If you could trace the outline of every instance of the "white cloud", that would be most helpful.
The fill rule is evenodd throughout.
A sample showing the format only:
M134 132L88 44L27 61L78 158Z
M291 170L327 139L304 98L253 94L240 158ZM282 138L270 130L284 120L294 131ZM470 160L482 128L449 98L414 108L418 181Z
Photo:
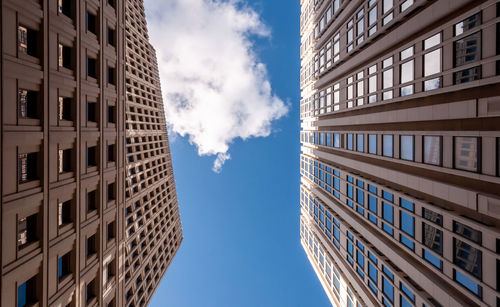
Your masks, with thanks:
M280 118L288 112L288 106L272 92L265 65L260 62L253 50L252 36L270 37L270 30L261 20L258 14L239 0L147 0L145 3L151 42L156 49L164 99L166 115L170 130L183 136L188 135L190 142L197 146L199 155L217 155L213 170L219 173L226 160L230 159L229 146L236 138L266 137L270 134L272 121Z

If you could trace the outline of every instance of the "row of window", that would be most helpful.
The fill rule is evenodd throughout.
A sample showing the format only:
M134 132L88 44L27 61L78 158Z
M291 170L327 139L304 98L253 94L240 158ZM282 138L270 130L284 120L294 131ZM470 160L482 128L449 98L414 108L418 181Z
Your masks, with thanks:
M415 217L420 215L415 210L414 203L404 198L399 198L399 206L395 206L397 200L391 192L384 190L380 190L374 185L348 175L345 182L346 189L345 203L350 209L362 216L413 252L415 252L415 240L420 241L415 236ZM443 216L427 208L422 207L421 217L430 222L422 222L421 229L422 237L420 242L427 248L422 248L422 258L440 270L443 270ZM306 157L302 157L301 171L302 175L321 187L342 202L344 198L340 194L341 189L340 185L345 181L340 178L340 171ZM453 263L479 280L482 280L482 252L471 244L454 237ZM472 227L454 220L452 232L478 245L482 244L482 233ZM482 299L482 287L476 281L460 271L455 269L454 277L457 282ZM308 211L314 219L318 222L318 210L313 207L319 203L308 201L302 194L301 201L308 204ZM333 218L333 244L340 249L339 235L338 222ZM327 236L331 238L331 222L324 222L324 215L319 214L319 221L325 224ZM395 214L399 215L399 226L395 222ZM399 228L399 235L395 238L395 227Z
M443 137L434 135L414 136L416 135L368 134L314 132L301 132L301 142L323 146L336 148L393 158L395 157L395 137L399 139L399 158L408 161L416 161L417 155L422 163L439 166L443 166ZM455 136L453 139L453 168L466 171L481 173L482 138L473 136ZM497 143L494 154L497 158L497 176L500 176L500 138L497 138ZM421 138L422 148L421 154L415 150L416 138Z

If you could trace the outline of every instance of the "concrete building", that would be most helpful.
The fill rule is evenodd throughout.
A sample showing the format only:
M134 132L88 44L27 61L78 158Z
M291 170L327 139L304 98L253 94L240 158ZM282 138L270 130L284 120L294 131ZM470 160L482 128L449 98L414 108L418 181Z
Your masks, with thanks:
M332 304L338 306L500 306L500 2L496 0L477 1L465 0L361 0L357 1L327 0L301 0L301 60L300 84L302 92L300 108L302 153L300 159L301 178L300 197L301 208L300 225L301 243Z
M182 241L182 234L155 53L149 42L142 0L117 1L113 0L1 0L1 112L1 141L0 260L0 306L143 306L148 303Z

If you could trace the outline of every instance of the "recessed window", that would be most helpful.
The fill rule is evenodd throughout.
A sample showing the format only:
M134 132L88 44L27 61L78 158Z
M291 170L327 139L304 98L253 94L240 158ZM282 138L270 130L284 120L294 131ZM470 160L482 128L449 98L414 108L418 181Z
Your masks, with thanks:
M18 249L22 249L31 243L38 241L37 234L37 213L27 217L21 218L18 220L17 243Z
M109 284L110 284L113 279L115 273L114 270L114 261L110 261L107 265L104 266L104 282L103 282L106 288Z
M480 25L481 23L481 12L478 13L473 15L469 17L458 23L454 26L455 36L461 35L463 33Z
M17 307L21 307L30 306L34 304L38 301L36 293L37 293L36 288L36 280L37 276L34 276L31 278L17 287Z
M115 1L116 0L107 0L108 5L109 5L114 8L115 8L115 4L116 6Z
M38 170L38 153L26 153L18 155L18 183L26 183L30 181L37 180L39 179Z
M424 147L423 154L424 155L423 159L424 163L436 165L440 166L442 162L442 136L423 136Z
M435 252L440 255L442 255L443 251L443 234L441 230L433 226L426 223L422 223L422 237L423 244Z
M401 155L401 159L412 161L414 160L414 136L410 136L402 135L400 138Z
M369 149L369 153L372 154L377 154L377 135L373 134L370 134L368 137Z
M476 282L458 270L453 269L454 275L454 280L473 293L477 296L481 298L482 298L482 287Z
M62 149L58 150L58 170L59 174L60 174L73 171L72 170L72 149Z
M422 208L422 216L423 218L436 224L437 225L442 226L443 224L443 216L440 214L426 208Z
M25 26L19 25L17 33L18 33L18 48L19 52L24 53L31 56L36 57L38 56L38 42L37 40L38 32Z
M349 150L353 150L354 137L353 134L347 134L347 149Z
M72 8L71 3L72 5L72 0L58 0L58 12L61 14L63 14L70 18L72 18Z
M111 183L107 185L107 198L108 202L111 201L115 200L116 188L116 187L115 183Z
M115 237L115 222L111 222L107 224L106 232L107 240L109 241L114 239Z
M85 298L87 305L91 303L93 299L97 298L96 297L96 294L97 292L95 280L93 280L86 284L85 293Z
M357 151L360 152L364 152L364 134L357 134Z
M480 160L481 150L480 152L481 145L480 138L476 137L454 137L454 167L457 169L469 171L474 172L480 172Z
M87 102L87 121L90 122L97 122L97 103L95 102Z
M60 281L71 273L71 252L69 252L64 255L63 256L58 258L58 277L59 281Z
M72 99L68 97L60 97L62 96L58 97L58 119L61 120L73 121L72 110Z
M333 136L333 146L336 148L340 148L341 146L340 134L339 133L335 133Z
M108 67L107 70L107 80L109 84L115 85L116 83L115 68L111 67Z
M88 191L86 198L86 206L87 212L91 212L97 209L97 195L96 190L94 190L89 192Z
M86 256L87 258L97 253L97 245L96 236L95 234L90 236L86 239Z
M482 232L462 223L455 221L453 223L453 232L462 236L463 237L468 239L480 245L482 244Z
M477 32L454 42L454 67L457 67L481 60L481 32Z
M97 22L97 16L92 13L87 11L86 16L86 30L96 35L97 35L97 27L98 29Z
M468 272L480 280L482 277L482 252L478 249L458 239L454 238L454 251L453 262L458 266L464 270Z
M58 226L61 227L70 223L72 223L71 213L72 201L70 200L66 200L68 201L58 203Z
M116 110L115 106L108 106L107 119L109 124L110 123L116 123Z
M72 60L72 48L64 45L60 43L58 47L58 63L59 67L63 67L67 69L73 69Z
M112 46L116 46L116 41L115 43L116 37L115 30L108 27L107 30L107 41L108 45Z
M86 68L87 72L87 76L97 79L97 69L98 71L97 65L97 61L95 58L87 57Z
M107 146L107 161L110 162L114 162L116 161L115 154L116 156L115 148L115 144L112 144Z
M482 78L482 66L478 66L474 67L456 72L453 74L454 82L455 85L474 81L479 80Z
M93 167L97 166L97 146L89 146L91 147L87 147L87 167Z
M18 89L18 117L22 118L40 119L39 113L38 98L38 92L24 89Z
M382 143L383 147L383 156L389 157L393 157L393 135L383 135Z

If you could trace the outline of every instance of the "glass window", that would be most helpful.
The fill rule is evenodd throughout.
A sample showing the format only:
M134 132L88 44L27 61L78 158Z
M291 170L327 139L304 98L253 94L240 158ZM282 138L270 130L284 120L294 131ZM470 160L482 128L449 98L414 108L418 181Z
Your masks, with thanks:
M422 216L423 218L432 222L440 226L442 226L443 217L442 215L430 210L426 208L423 208L422 211Z
M388 192L384 190L382 192L382 197L386 200L391 201L389 202L394 202L394 198L393 194Z
M442 261L436 256L430 252L425 249L423 249L423 258L433 265L437 268L441 270L442 270Z
M335 133L334 136L334 147L336 148L340 148L340 135L339 133Z
M376 266L370 262L368 262L368 275L369 277L374 283L376 286L378 283L378 272Z
M441 49L437 49L433 51L425 54L424 57L424 76L426 77L440 72L441 70Z
M477 278L480 279L482 278L482 253L481 251L462 241L454 238L454 251L453 262L458 266L466 271L470 273Z
M454 67L457 67L481 60L481 32L477 32L454 42Z
M382 278L383 284L383 292L390 301L393 302L394 300L394 287L390 281L389 281L384 277Z
M482 298L482 287L475 282L464 274L457 270L454 270L454 279L459 283L477 296L481 298Z
M480 138L476 137L454 137L454 160L455 168L468 171L477 172L480 170L479 160L480 154L480 149L481 145Z
M403 293L405 293L412 302L415 302L415 296L413 292L403 283L401 281L400 286L400 287Z
M408 136L402 135L401 138L401 159L412 161L414 160L414 136Z
M453 75L454 80L454 84L458 84L470 82L481 79L482 73L482 66L477 66L475 67L474 67L456 72Z
M393 70L391 69L384 71L383 76L383 88L385 89L389 88L393 86Z
M375 23L376 23L377 17L377 6L374 7L374 8L369 11L368 22L369 27Z
M426 50L435 46L439 45L441 42L441 33L438 33L425 40L424 41L424 50Z
M383 155L387 157L393 157L393 135L383 135L382 146L383 144Z
M413 46L410 47L400 52L400 60L402 61L409 58L414 55L414 50Z
M408 61L408 62L401 64L401 83L403 84L408 82L413 81L414 71L414 65L413 60Z
M383 219L391 224L393 224L394 218L393 219L394 210L393 206L388 203L382 201L383 207L382 209Z
M364 134L357 134L357 151L360 152L364 152Z
M435 252L440 255L442 255L443 250L442 245L443 247L443 236L442 231L433 226L430 225L426 223L422 223L423 229L422 228L423 233L422 234L423 238L422 240L424 245L426 246Z
M377 135L373 134L369 134L371 135L368 135L369 149L369 153L372 154L377 154Z
M471 227L456 221L454 221L453 224L453 231L458 234L465 238L469 239L474 242L480 245L482 244L482 233L479 231Z
M347 134L347 149L349 150L353 150L353 134Z
M401 230L412 237L414 237L414 218L411 214L407 213L404 211L400 211L400 224L401 222L400 228Z
M478 13L473 15L456 24L454 28L455 32L455 36L457 36L467 31L476 27L481 24L481 12Z
M442 137L438 136L424 136L424 163L429 164L437 165L441 165L442 161Z
M393 0L383 0L383 14L387 13L388 12L392 9L393 5Z
M332 145L332 135L329 133L327 133L326 136L326 146L331 147Z

